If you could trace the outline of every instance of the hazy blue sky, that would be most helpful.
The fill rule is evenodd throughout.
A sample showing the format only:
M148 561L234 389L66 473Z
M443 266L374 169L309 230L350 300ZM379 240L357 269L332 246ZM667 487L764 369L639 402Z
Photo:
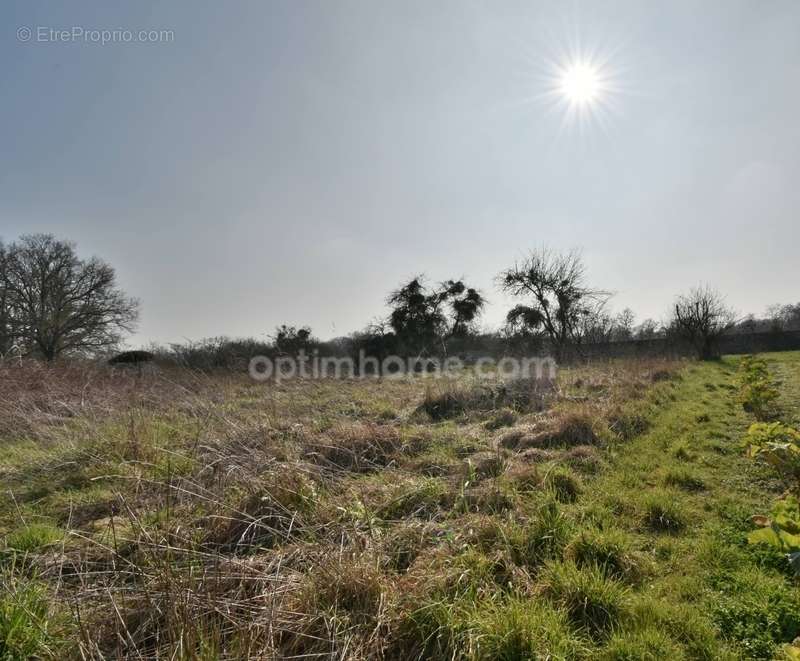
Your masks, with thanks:
M492 286L495 274L534 246L582 247L595 285L617 291L614 307L632 306L639 318L662 316L676 293L702 281L714 285L742 312L761 312L767 303L800 301L798 254L800 225L800 2L691 2L398 2L321 0L317 2L50 2L5 0L0 7L0 235L8 241L21 233L50 232L76 241L82 254L99 254L117 267L122 287L143 301L138 342L218 335L260 335L282 322L311 325L322 338L351 332L383 312L385 294L407 276L422 271L435 280L464 275L491 299L486 323L499 323L508 306ZM619 87L605 125L563 126L563 113L542 99L550 62L577 40L586 48L611 55L605 69ZM174 40L164 43L46 43L38 40L38 28L174 30ZM33 29L31 42L17 37L21 25Z

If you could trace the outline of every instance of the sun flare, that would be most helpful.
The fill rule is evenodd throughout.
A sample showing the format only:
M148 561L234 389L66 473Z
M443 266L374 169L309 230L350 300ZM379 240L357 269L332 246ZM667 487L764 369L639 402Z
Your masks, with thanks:
M611 61L610 55L590 49L571 48L568 52L561 52L558 57L550 57L547 62L549 69L545 79L546 88L542 96L546 98L552 109L562 112L562 129L575 128L581 132L593 125L598 125L603 131L607 131L613 115L618 112L618 98L621 90L618 64Z
M564 69L560 82L560 91L569 103L583 105L590 104L596 100L601 90L601 80L598 70L589 63L581 62L576 62Z

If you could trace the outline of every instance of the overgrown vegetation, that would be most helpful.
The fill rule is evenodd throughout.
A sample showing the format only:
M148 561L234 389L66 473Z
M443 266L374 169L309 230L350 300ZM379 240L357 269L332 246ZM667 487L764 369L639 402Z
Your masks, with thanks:
M531 383L477 382L463 378L319 381L260 384L234 374L203 375L181 370L139 374L86 365L5 364L0 382L0 481L8 497L0 508L2 598L0 602L0 658L178 658L517 659L769 658L798 634L800 603L792 572L776 548L747 542L752 512L766 510L778 487L770 469L741 455L738 439L750 416L738 403L738 361L727 359L712 363L614 362L565 369L555 382L534 390ZM793 400L773 402L780 411L799 402L800 355L772 357ZM754 453L793 439L787 422L755 423L751 438ZM786 499L773 521L797 520Z

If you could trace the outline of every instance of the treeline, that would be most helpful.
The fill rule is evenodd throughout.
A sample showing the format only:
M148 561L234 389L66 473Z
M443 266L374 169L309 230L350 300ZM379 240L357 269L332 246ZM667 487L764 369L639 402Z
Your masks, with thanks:
M701 286L677 297L666 320L659 322L649 319L637 324L630 308L614 314L609 305L612 293L589 285L583 260L578 251L559 253L542 247L497 275L496 288L518 301L506 314L504 326L491 332L481 331L479 324L488 302L484 293L461 278L431 284L422 276L415 276L387 295L388 314L351 335L326 341L317 339L309 326L279 326L268 340L215 338L149 349L162 359L201 369L238 367L254 355L270 356L312 354L358 358L361 354L381 359L390 355L414 357L479 354L488 355L549 354L559 360L581 354L583 346L626 341L676 337L693 347L700 359L718 356L720 338L727 333L790 330L800 329L800 304L770 307L765 318L747 317L739 320L717 291ZM114 268L96 257L86 260L79 258L74 244L46 234L24 236L9 245L0 244L0 354L35 356L51 360L63 355L106 355L117 350L137 320L139 303L118 289Z
M460 357L547 354L560 361L583 357L587 348L612 343L663 339L694 350L701 360L719 356L721 339L727 334L800 329L800 304L770 307L767 318L747 317L739 321L719 293L708 287L699 287L677 297L666 322L649 319L637 324L632 309L613 314L609 309L610 293L587 286L583 261L577 252L559 254L542 248L497 276L500 289L523 301L508 311L503 327L493 332L480 332L476 327L487 303L482 293L461 280L449 280L431 286L419 275L387 295L388 316L369 325L365 330L326 342L315 338L310 327L279 326L270 342L239 341L217 338L197 343L171 346L169 350L155 349L161 356L190 366L208 368L238 366L255 354L273 356L297 354L350 357L357 366L362 355L381 359L389 355L422 357L456 355Z

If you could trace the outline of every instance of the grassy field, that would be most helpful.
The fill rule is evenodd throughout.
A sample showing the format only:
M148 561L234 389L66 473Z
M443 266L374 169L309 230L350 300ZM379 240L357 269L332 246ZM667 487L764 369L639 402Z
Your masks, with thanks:
M527 382L487 383L470 380L294 381L268 385L252 382L244 375L204 375L175 371L141 375L82 365L10 364L0 367L0 584L0 659L51 658L215 659L219 658L450 659L772 659L800 632L800 592L783 556L771 548L746 544L751 515L766 510L783 489L768 469L744 457L741 440L751 420L737 400L737 357L715 362L620 361L562 370L554 388ZM779 386L783 421L800 423L800 352L765 356Z

